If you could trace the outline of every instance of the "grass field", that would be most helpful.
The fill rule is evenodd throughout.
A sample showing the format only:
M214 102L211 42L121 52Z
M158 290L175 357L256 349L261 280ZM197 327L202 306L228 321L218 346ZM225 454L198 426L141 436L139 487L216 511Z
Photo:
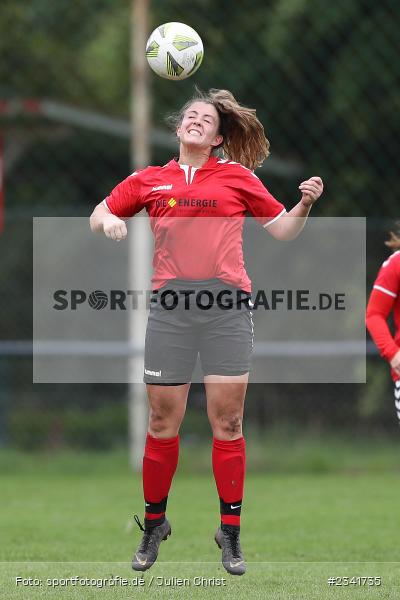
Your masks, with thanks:
M242 525L242 544L249 570L243 578L229 576L220 563L220 553L212 538L218 522L218 504L207 450L183 448L181 465L170 496L168 513L174 533L161 547L158 563L142 577L131 571L129 562L141 533L131 518L135 511L142 517L142 497L140 477L131 474L123 451L100 454L80 454L26 455L8 451L0 454L1 494L0 597L6 599L66 598L70 599L153 597L178 598L257 598L288 599L366 598L399 599L400 592L399 510L400 474L397 444L373 443L350 444L328 441L322 446L309 440L285 444L250 450L250 464L257 464L260 470L251 470L247 479ZM381 585L369 587L356 578L349 585L328 586L328 577L368 577L381 577ZM46 579L75 577L109 581L101 588L101 581L53 588ZM16 585L16 577L37 578L39 585ZM128 579L131 585L119 585L117 580L110 586L111 576ZM195 464L199 474L190 474L190 464ZM207 587L201 577L211 581Z

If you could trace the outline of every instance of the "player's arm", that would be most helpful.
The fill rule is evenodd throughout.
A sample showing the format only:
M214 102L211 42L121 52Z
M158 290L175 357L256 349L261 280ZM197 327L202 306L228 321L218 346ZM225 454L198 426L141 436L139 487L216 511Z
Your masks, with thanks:
M90 226L92 231L103 233L109 238L113 240L120 241L126 238L127 234L127 229L125 221L141 210L143 207L143 203L140 192L140 172L136 171L116 186L105 200L96 206L90 218Z
M127 235L127 228L124 220L111 213L107 206L104 202L102 202L96 206L90 217L90 227L92 232L103 233L109 238L118 241L125 239Z
M277 220L266 227L270 234L277 239L284 241L289 241L297 237L304 227L308 216L312 206L323 192L323 183L321 177L312 177L298 185L302 193L302 197L296 206L295 206L287 213L283 215Z
M389 315L394 305L395 297L388 294L377 289L373 289L368 302L366 313L366 326L372 338L379 350L381 356L387 360L395 371L400 375L400 349L395 342L390 331L387 321Z

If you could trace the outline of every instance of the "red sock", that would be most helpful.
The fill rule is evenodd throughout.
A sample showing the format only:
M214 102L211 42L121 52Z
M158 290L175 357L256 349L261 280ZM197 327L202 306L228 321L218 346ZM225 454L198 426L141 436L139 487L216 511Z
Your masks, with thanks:
M245 439L242 437L238 439L229 441L213 438L212 460L214 476L220 500L221 524L240 526L240 517L244 486L245 468Z
M167 439L159 439L152 436L148 433L146 439L143 461L143 487L145 503L145 527L160 525L165 519L165 514L167 503L168 495L173 477L178 463L179 447L179 436Z

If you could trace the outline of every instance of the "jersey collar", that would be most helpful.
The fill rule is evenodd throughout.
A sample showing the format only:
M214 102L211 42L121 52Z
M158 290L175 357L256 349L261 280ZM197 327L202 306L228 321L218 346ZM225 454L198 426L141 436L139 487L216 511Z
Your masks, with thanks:
M201 166L203 167L192 167L198 170L212 168L214 167L219 159L219 157L214 156L210 156L208 160ZM180 168L180 165L178 161L178 157L175 157L164 166L169 166L177 168Z

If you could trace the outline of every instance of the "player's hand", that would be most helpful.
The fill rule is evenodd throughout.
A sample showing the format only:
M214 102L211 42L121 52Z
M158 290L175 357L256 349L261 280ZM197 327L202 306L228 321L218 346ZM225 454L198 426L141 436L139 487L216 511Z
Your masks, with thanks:
M398 375L400 375L400 350L399 350L390 361L390 364L392 368L396 373Z
M127 228L125 222L119 218L114 215L110 214L105 216L103 220L103 229L106 236L111 239L116 241L120 241L126 238L127 234Z
M323 183L321 177L315 176L307 180L302 182L299 186L299 188L302 193L301 201L303 205L310 208L321 195L323 191Z

